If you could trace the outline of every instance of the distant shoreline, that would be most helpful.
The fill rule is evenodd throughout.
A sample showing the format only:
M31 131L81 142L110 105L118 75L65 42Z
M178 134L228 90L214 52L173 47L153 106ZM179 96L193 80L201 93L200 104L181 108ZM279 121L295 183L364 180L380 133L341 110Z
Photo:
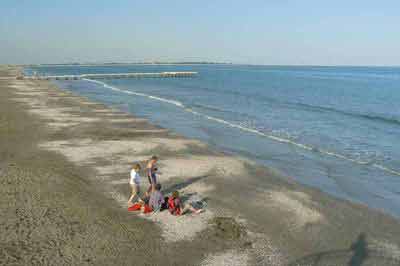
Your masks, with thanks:
M109 63L72 63L40 64L29 64L19 65L25 67L33 66L37 67L44 66L117 66L122 65L120 66L135 65L233 65L233 63L215 62L142 62L134 63L136 62L128 63L122 63L113 62Z
M7 66L28 67L62 67L75 66L79 67L94 66L136 66L134 65L141 66L194 66L209 65L234 66L273 67L287 67L304 68L308 67L329 68L358 68L362 69L369 68L380 68L384 69L395 68L400 68L400 65L307 65L295 64L291 65L279 64L248 64L242 63L220 62L160 62L150 63L142 62L134 63L136 62L128 63L114 63L65 63L43 64L3 64Z

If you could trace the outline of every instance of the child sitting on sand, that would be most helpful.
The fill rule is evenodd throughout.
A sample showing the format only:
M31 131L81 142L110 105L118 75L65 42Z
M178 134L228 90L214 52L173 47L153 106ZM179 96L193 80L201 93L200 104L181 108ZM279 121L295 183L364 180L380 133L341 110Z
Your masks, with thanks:
M147 214L153 212L161 211L167 209L168 207L167 200L168 202L168 197L164 197L162 193L161 192L161 184L156 184L155 189L155 191L151 193L150 197L148 197L143 200L139 200L139 201L128 208L128 211L140 211L145 214Z
M188 204L185 206L184 207L179 196L179 191L174 191L171 196L168 200L168 208L171 214L176 216L183 215L188 211L189 211L196 214L200 213L204 210L203 209L199 208L196 208L190 204Z
M135 164L132 168L130 174L130 179L129 183L131 187L131 196L128 201L128 205L130 205L135 196L137 196L139 197L140 188L140 184L141 178L139 174L141 167L139 164ZM140 198L139 199L140 201Z
M164 197L162 193L161 192L161 184L157 183L155 186L155 191L152 192L150 196L149 202L149 206L154 212L159 211L161 211L168 208L167 203L168 197L166 200Z

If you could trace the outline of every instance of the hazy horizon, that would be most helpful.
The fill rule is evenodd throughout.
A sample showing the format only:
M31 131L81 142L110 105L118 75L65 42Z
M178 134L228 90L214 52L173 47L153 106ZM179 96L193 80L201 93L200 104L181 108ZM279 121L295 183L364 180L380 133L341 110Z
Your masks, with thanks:
M203 3L171 1L154 1L150 3L135 3L125 0L114 3L102 1L48 1L14 1L7 0L0 2L0 64L35 64L96 63L113 62L126 63L158 61L163 62L202 61L257 65L328 66L400 66L400 38L396 25L400 25L400 17L397 13L400 8L400 3L396 1L387 1L380 3L373 1L355 1L349 2L342 0L328 3L312 0L307 2L294 0L280 1L254 1L250 4L229 1L207 2Z
M178 61L174 62L169 62L109 62L77 62L53 63L21 64L0 64L1 65L29 66L52 66L50 65L59 66L74 66L72 65L82 66L89 65L87 66L106 65L119 65L117 64L126 65L173 65L197 65L208 64L223 65L252 66L289 67L355 67L366 68L371 67L394 68L399 68L400 64L398 65L338 65L302 64L270 64L242 63L220 62L208 62L196 61L190 62Z

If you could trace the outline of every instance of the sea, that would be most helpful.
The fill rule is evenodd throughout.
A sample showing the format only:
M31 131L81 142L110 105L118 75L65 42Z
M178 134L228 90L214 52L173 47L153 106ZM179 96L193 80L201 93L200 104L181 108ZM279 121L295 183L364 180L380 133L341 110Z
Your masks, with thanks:
M335 197L367 205L400 218L400 67L261 66L253 65L202 64L153 65L149 64L117 65L58 65L29 67L24 70L26 74L60 75L102 73L185 71L195 71L199 74L190 78L143 78L98 80L94 79L54 81L62 88L140 117L147 118L150 122L172 130L184 136L201 140L225 152L242 156L274 169L282 174L282 178L293 179L299 183L319 189Z

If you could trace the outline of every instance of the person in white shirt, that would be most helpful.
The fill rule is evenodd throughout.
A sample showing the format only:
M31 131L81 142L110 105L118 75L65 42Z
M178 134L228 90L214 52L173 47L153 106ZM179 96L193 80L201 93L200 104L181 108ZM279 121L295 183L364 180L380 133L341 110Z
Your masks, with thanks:
M131 204L133 199L137 196L139 197L140 187L141 178L139 174L141 167L139 164L135 164L132 168L130 174L130 179L129 183L131 187L132 191L131 196L128 201L128 205ZM140 198L139 199L140 201Z

